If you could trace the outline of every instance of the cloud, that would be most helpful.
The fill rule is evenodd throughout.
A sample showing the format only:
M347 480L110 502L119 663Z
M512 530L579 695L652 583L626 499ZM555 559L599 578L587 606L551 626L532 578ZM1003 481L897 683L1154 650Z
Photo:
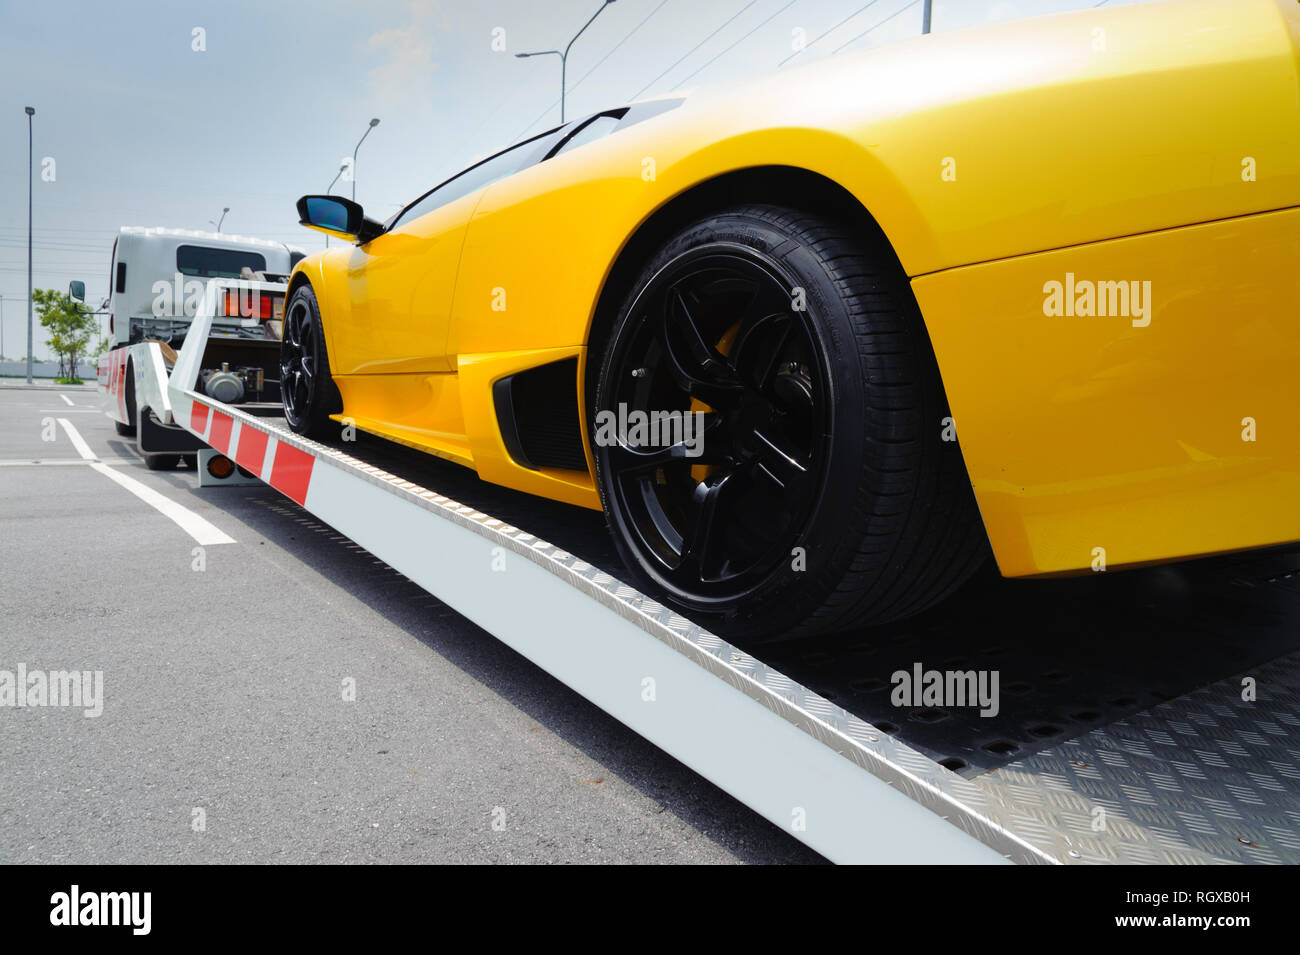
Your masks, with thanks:
M429 89L432 76L437 67L435 56L438 36L445 29L444 12L440 0L406 0L404 6L405 25L371 34L366 45L367 51L376 55L377 61L368 74L373 93L384 102L398 101L420 95Z

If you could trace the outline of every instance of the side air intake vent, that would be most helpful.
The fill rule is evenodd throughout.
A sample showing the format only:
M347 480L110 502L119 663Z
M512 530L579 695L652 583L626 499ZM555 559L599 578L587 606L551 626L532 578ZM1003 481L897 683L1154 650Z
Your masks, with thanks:
M587 465L581 438L582 425L577 401L577 358L570 358L517 373L499 380L493 386L495 409L503 439L510 456L519 464L530 469L553 468L586 471Z

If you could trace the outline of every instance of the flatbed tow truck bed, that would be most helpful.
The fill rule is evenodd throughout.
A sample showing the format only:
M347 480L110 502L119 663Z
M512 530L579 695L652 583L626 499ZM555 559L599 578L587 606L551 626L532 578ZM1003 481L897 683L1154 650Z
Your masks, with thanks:
M463 468L373 437L324 445L293 434L281 419L223 404L193 390L220 283L213 282L169 378L159 362L140 361L167 396L167 416L733 796L835 862L1194 863L1300 863L1300 553L1273 552L1061 581L1007 581L990 570L939 608L904 624L792 643L746 648L728 643L624 583L600 515L488 485ZM925 669L997 671L998 714L980 717L977 709L893 703L892 672Z

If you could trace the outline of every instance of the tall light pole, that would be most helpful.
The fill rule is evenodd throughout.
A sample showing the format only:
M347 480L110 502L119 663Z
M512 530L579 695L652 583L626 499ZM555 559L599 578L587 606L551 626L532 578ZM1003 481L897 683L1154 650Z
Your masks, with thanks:
M209 220L209 222L215 224L217 233L220 233L225 216L230 211L230 207L223 207L223 211L219 220Z
M0 360L2 360L4 355L3 336L4 325L3 316L3 301L4 297L0 293Z
M29 212L28 245L28 284L29 288L28 303L27 354L27 385L33 384L33 302L34 296L32 242L33 228L32 200L33 188L33 119L36 109L27 105L25 112L29 120Z
M517 58L526 58L545 55L558 55L561 59L561 123L565 123L565 103L567 84L566 80L567 68L567 56L574 42L583 33L608 5L612 4L616 0L605 0L602 5L573 37L566 46L563 52L556 50L550 50L520 53L515 54Z
M561 98L560 102L561 112L561 125L565 120L565 72L566 70L565 55L558 50L546 50L542 51L524 52L514 54L517 58L525 58L538 57L546 55L555 55L560 57L562 66L561 73Z
M332 188L344 171L348 168L348 164L345 162L341 163L338 172L327 187L326 194L331 194ZM327 249L329 246L329 235L325 235L325 242Z
M330 190L332 190L333 186L348 167L347 161L341 163L338 171L327 188L326 193L330 195Z
M355 201L356 189L356 167L357 153L362 143L369 134L370 131L380 123L379 118L372 118L369 123L367 128L358 142L353 154L352 169L352 200Z

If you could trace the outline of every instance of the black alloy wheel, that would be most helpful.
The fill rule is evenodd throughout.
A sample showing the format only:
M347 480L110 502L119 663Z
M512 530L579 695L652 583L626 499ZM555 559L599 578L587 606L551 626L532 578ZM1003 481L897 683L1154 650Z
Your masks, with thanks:
M328 426L330 415L341 411L341 400L331 375L318 303L310 286L302 285L292 294L285 310L280 353L280 389L286 420L294 432L310 436L322 434Z
M820 491L832 411L827 400L827 371L808 312L793 309L791 289L796 283L772 261L741 246L711 246L679 256L652 279L633 306L637 319L620 343L605 407L645 416L671 412L677 421L655 446L633 446L623 434L617 444L602 449L609 488L637 548L660 587L704 610L717 601L732 601L761 583L774 566L787 560Z

